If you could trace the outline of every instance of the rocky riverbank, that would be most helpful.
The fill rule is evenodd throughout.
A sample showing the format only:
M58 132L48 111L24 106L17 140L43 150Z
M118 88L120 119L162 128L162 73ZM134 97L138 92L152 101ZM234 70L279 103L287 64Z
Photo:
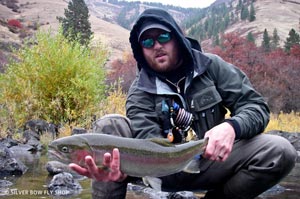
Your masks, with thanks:
M46 154L45 147L41 144L40 137L43 133L51 133L54 138L58 131L52 125L40 120L31 121L26 124L23 130L20 134L22 135L20 140L14 140L11 136L0 139L0 176L21 176L28 170L27 166L21 160L26 156L30 157L32 155L38 152L44 151ZM60 190L59 183L61 182L65 185L62 189L67 190L60 193L77 194L80 192L80 185L78 182L84 178L73 172L65 165L58 162L49 161L44 166L44 167L52 177L52 181L48 185L49 190ZM161 195L162 198L180 198L199 198L199 193L198 195L192 192L178 192L174 193L162 192L155 192L153 189L145 187L141 184L128 184L128 192L139 194L141 193L150 197L152 195L156 196ZM299 166L300 160L300 132L286 132L273 130L266 133L268 133L284 137L289 140L296 149L298 153L298 157L297 161ZM14 186L13 182L0 178L0 192L1 189ZM80 129L74 129L73 134L84 133L88 130ZM299 176L292 172L290 176L299 180ZM278 186L275 191L271 189L271 193L278 192Z

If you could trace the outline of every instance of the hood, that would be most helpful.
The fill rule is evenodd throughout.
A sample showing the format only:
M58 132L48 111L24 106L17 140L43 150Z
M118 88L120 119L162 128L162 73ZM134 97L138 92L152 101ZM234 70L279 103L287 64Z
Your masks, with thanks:
M162 24L170 29L172 33L177 39L182 50L184 61L184 66L186 67L193 68L194 62L191 44L188 38L185 37L182 31L179 26L171 15L167 12L165 10L153 8L154 9L148 9L143 12L137 20L134 25L130 33L130 37L129 39L133 53L135 59L136 59L138 66L139 71L143 68L148 72L155 73L148 65L143 55L141 46L138 42L139 33L141 28L142 24L150 20L156 23Z

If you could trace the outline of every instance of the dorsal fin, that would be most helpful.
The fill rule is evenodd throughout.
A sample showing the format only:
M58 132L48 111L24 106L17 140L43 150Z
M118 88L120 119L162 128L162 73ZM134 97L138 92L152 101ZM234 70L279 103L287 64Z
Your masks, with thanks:
M169 141L169 139L159 138L149 138L150 141L162 146L166 147L170 147L175 146L172 142Z

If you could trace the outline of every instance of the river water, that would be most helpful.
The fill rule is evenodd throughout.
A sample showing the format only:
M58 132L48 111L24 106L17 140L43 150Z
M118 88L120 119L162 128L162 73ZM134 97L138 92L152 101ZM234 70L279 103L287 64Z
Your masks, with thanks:
M63 199L67 198L82 199L90 199L91 195L90 180L88 179L81 180L79 181L83 189L78 195L66 197L59 196L54 196L50 195L47 189L47 183L51 180L45 167L48 160L46 155L36 154L26 154L22 153L21 161L28 167L28 169L25 174L20 177L16 177L12 176L1 179L4 179L12 182L13 185L5 187L0 188L0 198L15 199L33 199L37 198L50 199ZM263 194L257 198L266 199L300 199L300 163L297 163L296 166L290 174L278 185ZM155 194L151 194L148 188L148 191L141 191L135 192L130 189L127 193L127 199L149 199L147 198L159 199L157 198L163 199L164 198L161 194L159 197L155 197ZM201 196L201 193L197 195Z

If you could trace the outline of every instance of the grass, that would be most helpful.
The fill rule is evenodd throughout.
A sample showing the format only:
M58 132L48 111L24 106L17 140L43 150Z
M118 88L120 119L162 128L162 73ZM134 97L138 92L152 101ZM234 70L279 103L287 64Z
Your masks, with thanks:
M300 133L300 112L282 113L282 112L278 114L271 114L271 116L270 121L265 131L276 130L278 130L288 132L296 132Z

